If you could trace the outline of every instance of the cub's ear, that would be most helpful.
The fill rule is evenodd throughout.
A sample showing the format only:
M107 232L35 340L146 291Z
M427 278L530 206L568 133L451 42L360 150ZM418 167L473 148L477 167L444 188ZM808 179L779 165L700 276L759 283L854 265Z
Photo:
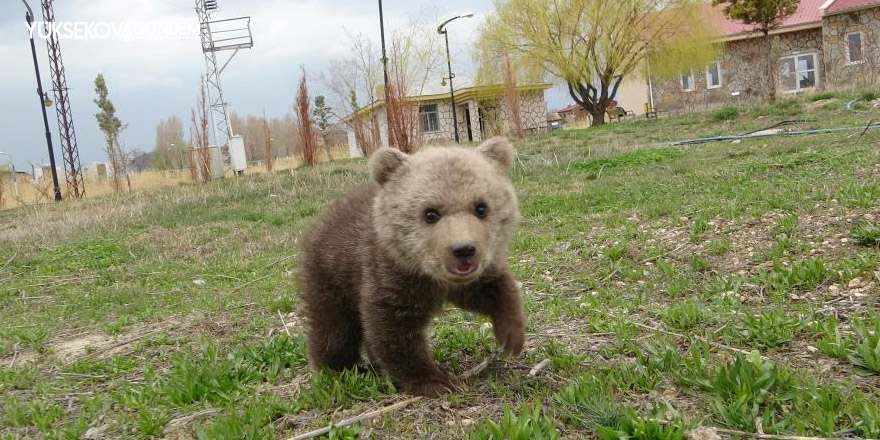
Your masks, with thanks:
M372 178L380 185L384 185L391 177L404 163L407 159L407 155L396 149L384 147L378 150L370 157L369 164Z
M506 137L493 137L480 145L476 150L486 156L489 160L495 164L502 173L506 174L510 172L513 166L513 162L515 157L515 152L513 148Z

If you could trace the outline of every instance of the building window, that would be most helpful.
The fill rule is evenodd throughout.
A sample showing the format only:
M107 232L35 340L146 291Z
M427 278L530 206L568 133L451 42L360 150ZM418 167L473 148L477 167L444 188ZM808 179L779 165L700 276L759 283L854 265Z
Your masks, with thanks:
M689 92L694 90L694 77L692 73L681 74L681 86L683 91Z
M720 62L713 62L708 68L706 72L707 88L710 89L720 88L722 86L721 71L721 67Z
M439 121L438 108L437 104L420 105L421 127L422 132L436 132L440 130L439 125Z
M847 61L851 64L858 64L864 62L863 53L862 32L853 32L846 35L847 49Z
M792 92L814 87L816 86L816 61L815 54L806 54L786 57L781 59L781 82L784 90Z

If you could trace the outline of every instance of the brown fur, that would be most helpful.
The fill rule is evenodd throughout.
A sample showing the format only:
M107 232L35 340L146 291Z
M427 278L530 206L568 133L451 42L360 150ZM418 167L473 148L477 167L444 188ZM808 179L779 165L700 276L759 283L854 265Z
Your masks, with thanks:
M459 147L425 149L411 156L387 148L376 151L370 162L373 178L380 185L361 188L327 209L305 240L300 272L302 300L308 324L309 356L313 366L341 369L358 365L362 343L372 361L381 366L403 388L416 395L435 396L459 387L457 380L441 371L432 358L424 328L445 302L491 317L497 342L507 353L518 355L524 344L524 321L519 290L506 265L508 244L519 220L518 202L508 175L513 163L514 152L505 139L497 138L487 141L476 150ZM467 242L473 244L473 256L453 255L452 246ZM426 221L425 210L436 209L441 218L433 224ZM488 208L485 218L478 218L474 207L482 202ZM471 267L470 271L453 273L454 268Z

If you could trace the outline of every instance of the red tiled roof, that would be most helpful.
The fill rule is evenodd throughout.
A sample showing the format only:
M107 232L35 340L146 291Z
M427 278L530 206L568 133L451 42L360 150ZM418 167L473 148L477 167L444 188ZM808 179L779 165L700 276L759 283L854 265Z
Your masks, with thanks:
M747 25L735 20L728 19L723 13L724 5L713 6L710 4L706 4L708 19L715 24L716 28L721 30L721 37L729 37L756 32L757 25ZM797 11L783 22L779 28L791 27L820 22L822 18L822 10L819 8L828 0L802 0L799 5ZM838 3L842 1L863 2L878 2L878 0L838 0Z
M572 103L561 109L554 111L557 113L565 113L569 112L574 111L580 108L580 105L576 103Z
M875 6L880 7L880 0L836 0L827 8L826 13L828 14L832 14L848 10L857 9L865 7Z

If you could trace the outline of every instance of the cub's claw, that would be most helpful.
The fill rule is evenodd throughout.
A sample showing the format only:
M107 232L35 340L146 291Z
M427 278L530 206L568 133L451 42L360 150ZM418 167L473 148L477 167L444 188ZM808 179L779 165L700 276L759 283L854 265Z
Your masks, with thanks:
M414 395L430 398L435 398L448 393L460 390L463 386L459 380L453 377L444 377L440 376L404 386L407 391Z
M514 356L518 356L523 350L525 338L523 324L519 322L509 321L503 321L494 326L495 330L496 341L505 353Z

